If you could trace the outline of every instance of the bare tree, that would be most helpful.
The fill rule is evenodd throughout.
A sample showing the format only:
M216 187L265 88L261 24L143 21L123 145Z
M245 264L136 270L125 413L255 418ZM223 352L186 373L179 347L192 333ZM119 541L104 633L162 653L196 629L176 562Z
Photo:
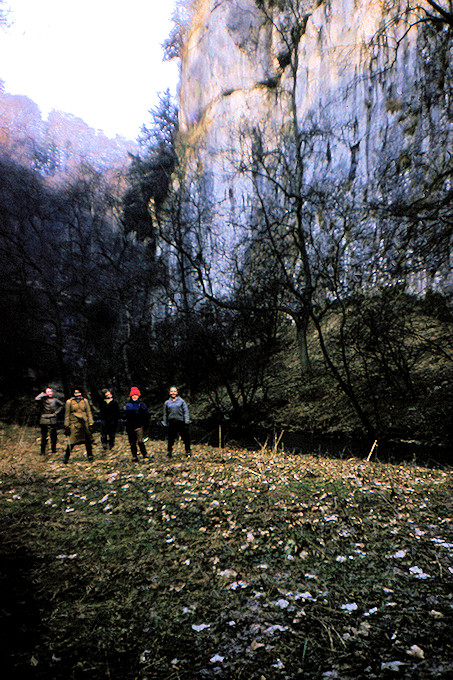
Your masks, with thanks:
M277 3L263 0L256 3L273 34L278 64L275 77L265 83L284 103L285 117L271 126L256 123L231 132L243 141L242 149L231 154L230 167L236 167L236 179L248 188L251 207L246 222L231 214L223 226L241 237L232 245L210 222L218 226L222 206L209 202L211 179L208 173L198 178L180 166L176 191L162 236L174 254L184 285L187 310L202 296L226 311L267 310L291 319L296 327L302 380L309 380L311 365L308 349L308 332L315 327L327 371L350 401L365 429L374 437L379 420L379 409L369 403L366 384L377 379L395 391L414 393L413 369L424 350L422 344L415 350L407 339L416 332L409 322L412 307L408 303L407 318L392 331L391 299L401 314L405 299L393 293L396 284L408 284L416 269L426 267L428 250L432 261L447 263L450 243L449 168L447 135L438 134L444 152L428 159L421 146L416 158L406 158L400 147L396 156L385 142L374 150L379 163L367 179L361 176L357 117L352 110L351 119L342 123L326 110L335 103L324 99L324 115L300 114L298 96L301 44L310 14L319 3L288 0ZM398 64L388 57L389 27L399 4L390 2L391 13L382 30L388 32L387 41L375 42L380 54L380 71L374 67L375 52L369 50L370 68L352 76L346 90L363 81L372 84ZM417 49L426 50L424 63L434 71L419 83L428 102L437 86L436 55L422 42L430 37L421 30ZM389 99L384 104L383 115L401 112L398 125L410 136L414 113L409 106ZM332 149L341 145L350 156L349 172L333 173ZM359 327L379 332L379 349L360 341ZM388 324L377 325L380 306L376 301L380 293ZM414 27L424 13L419 9L405 25ZM446 30L442 49L437 56L448 55L449 38ZM404 25L396 31L397 49L404 37ZM434 24L425 12L423 24L428 32ZM443 75L448 81L449 65Z

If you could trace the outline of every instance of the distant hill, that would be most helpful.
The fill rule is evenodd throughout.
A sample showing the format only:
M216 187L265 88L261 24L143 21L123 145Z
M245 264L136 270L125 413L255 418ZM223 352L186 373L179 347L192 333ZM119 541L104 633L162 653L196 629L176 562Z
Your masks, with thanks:
M11 94L5 91L4 85L0 80L0 154L31 169L38 170L41 175L53 180L57 184L77 170L80 165L86 164L94 169L113 176L129 163L129 154L138 152L138 146L136 142L117 135L114 139L108 137L101 131L91 128L83 120L68 113L53 110L45 121L37 104L26 96Z

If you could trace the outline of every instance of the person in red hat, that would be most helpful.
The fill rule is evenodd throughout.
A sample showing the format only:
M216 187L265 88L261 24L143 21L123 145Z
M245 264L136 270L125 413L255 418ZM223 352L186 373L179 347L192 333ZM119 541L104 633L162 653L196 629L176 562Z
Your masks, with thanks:
M140 390L136 387L132 387L130 391L130 400L125 404L124 410L126 421L126 430L134 462L138 460L137 451L137 445L144 459L148 457L144 441L144 428L149 420L149 411L145 403L140 399L141 395Z

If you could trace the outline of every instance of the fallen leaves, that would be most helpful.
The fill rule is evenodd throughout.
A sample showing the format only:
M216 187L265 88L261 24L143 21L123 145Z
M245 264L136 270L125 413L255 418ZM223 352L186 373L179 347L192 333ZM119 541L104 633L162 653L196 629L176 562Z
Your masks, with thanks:
M83 673L101 676L105 669L104 649L113 655L118 677L208 677L214 674L225 677L271 678L296 673L305 678L385 677L396 672L415 679L418 665L433 669L431 677L447 677L453 670L453 656L448 644L452 613L447 580L451 578L451 474L444 471L303 456L232 451L195 447L191 460L175 457L169 474L168 463L156 444L155 456L137 471L127 459L127 443L120 440L117 450L91 467L76 460L69 470L57 462L45 465L30 454L17 461L8 450L0 461L2 475L2 507L9 519L2 539L9 547L19 540L34 557L30 574L43 615L42 639L33 655L50 678L55 657L63 676L84 649Z
M200 632L210 628L211 626L211 624L207 624L204 623L200 624L192 624L191 628L195 631L198 632Z
M409 568L409 572L416 578L421 579L426 579L431 578L431 576L423 571L420 567L416 566L413 566Z
M406 654L413 657L417 659L424 659L425 655L424 656L424 651L417 645L413 644L406 652Z

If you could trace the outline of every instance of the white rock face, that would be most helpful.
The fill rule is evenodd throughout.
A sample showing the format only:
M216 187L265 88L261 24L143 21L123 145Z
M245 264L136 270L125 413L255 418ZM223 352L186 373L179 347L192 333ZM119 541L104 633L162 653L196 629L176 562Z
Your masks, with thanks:
M224 96L239 91L246 93L254 89L258 82L265 81L272 66L266 35L269 31L253 0L238 0L234 2L216 2L212 0L204 0L199 3L185 47L182 59L183 69L180 90L182 130L186 130L200 123L213 107L221 103Z
M220 269L224 268L221 253L237 244L248 219L252 198L250 179L240 168L250 166L251 131L260 129L270 149L277 146L294 113L300 130L317 136L310 155L304 159L306 181L350 181L363 192L382 200L375 182L377 173L393 163L398 165L398 190L406 191L419 175L414 168L415 159L434 157L441 163L452 141L452 105L434 54L416 26L408 30L417 15L405 13L408 1L381 2L377 0L294 0L286 3L286 11L252 0L199 0L183 50L180 92L180 126L187 185L193 186L192 193L204 194L215 206L206 229ZM430 80L430 70L440 78ZM442 43L442 36L434 38Z

